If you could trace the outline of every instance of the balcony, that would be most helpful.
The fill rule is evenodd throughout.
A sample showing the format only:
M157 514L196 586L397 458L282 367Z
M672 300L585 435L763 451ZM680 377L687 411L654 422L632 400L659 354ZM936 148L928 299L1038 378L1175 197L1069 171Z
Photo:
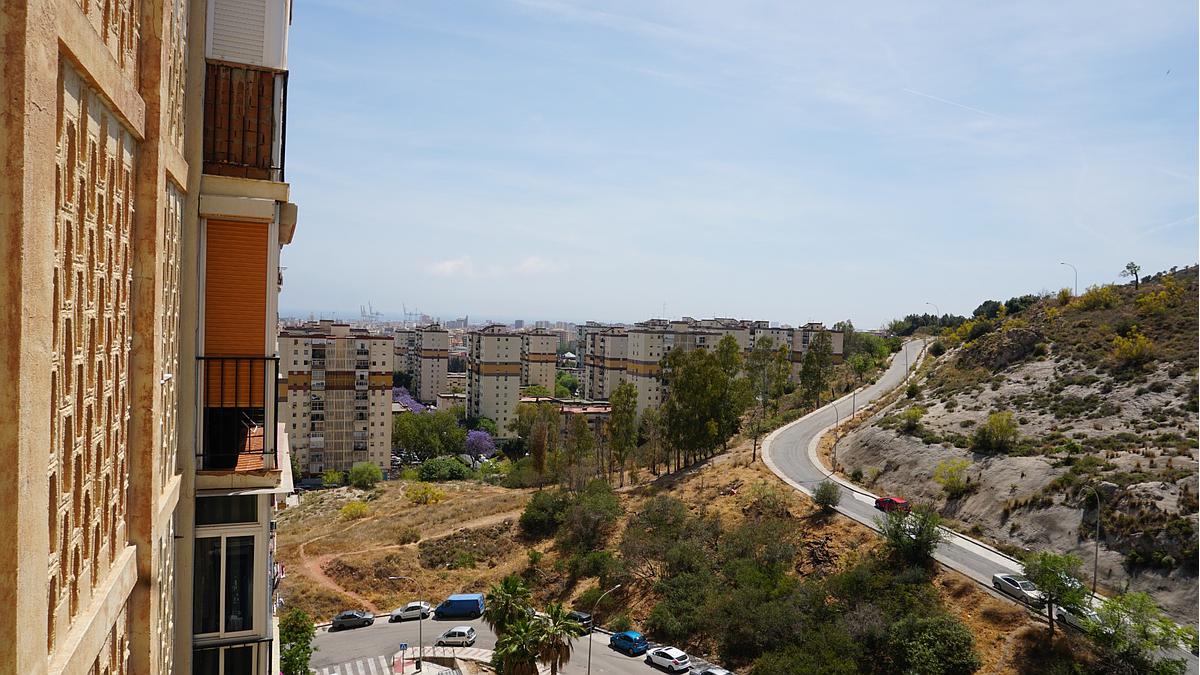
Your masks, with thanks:
M206 64L203 140L203 170L206 174L275 181L284 181L287 84L287 72L245 65L211 61Z
M198 357L201 369L203 422L203 438L197 457L197 471L259 471L276 469L278 400L275 394L279 360L274 357L245 356L241 357Z

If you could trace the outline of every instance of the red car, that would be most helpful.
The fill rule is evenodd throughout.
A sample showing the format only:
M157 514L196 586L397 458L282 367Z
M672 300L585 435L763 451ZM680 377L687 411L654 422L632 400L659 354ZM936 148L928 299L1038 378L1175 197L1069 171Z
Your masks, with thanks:
M897 497L881 497L876 499L874 504L875 508L885 512L897 511L910 512L912 507L907 500Z

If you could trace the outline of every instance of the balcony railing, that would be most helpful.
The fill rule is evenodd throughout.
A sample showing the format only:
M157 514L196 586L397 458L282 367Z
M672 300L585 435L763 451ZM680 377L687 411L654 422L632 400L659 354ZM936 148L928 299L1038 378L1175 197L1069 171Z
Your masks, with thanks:
M287 73L241 64L210 62L206 64L206 80L204 92L203 171L208 174L277 181L284 181L286 122Z
M275 468L277 451L276 424L278 417L278 399L275 395L279 363L276 357L245 356L223 357L198 356L201 370L203 419L203 441L197 454L197 468L202 471L221 470L258 470Z

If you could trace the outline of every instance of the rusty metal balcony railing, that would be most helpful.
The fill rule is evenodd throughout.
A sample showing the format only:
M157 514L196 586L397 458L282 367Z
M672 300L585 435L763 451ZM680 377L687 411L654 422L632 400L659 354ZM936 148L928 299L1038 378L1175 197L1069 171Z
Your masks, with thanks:
M204 99L203 172L209 174L276 181L283 181L286 137L287 72L225 62L209 61L206 65Z
M248 471L276 469L278 398L275 394L279 363L278 357L246 356L200 356L199 360L201 369L201 404L203 411L203 440L197 455L197 469L201 471Z

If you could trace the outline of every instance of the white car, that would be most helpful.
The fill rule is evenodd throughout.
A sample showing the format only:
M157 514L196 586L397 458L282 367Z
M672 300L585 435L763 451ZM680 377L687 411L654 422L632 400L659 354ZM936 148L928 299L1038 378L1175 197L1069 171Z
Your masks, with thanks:
M389 618L389 622L397 622L412 619L419 619L428 618L432 611L432 607L428 602L422 601L415 601L409 603L405 606L392 611Z
M690 660L688 655L681 650L673 647L664 647L651 650L647 653L646 662L655 667L659 667L671 672L686 672L690 670Z
M734 675L730 670L714 666L697 672L696 675Z
M453 646L470 647L475 643L476 635L474 628L465 625L451 628L440 635L435 642L435 646Z
M1054 609L1055 619L1063 624L1068 625L1080 631L1086 631L1090 624L1097 624L1101 621L1099 616L1093 609L1084 607L1080 608L1069 608L1057 606Z

